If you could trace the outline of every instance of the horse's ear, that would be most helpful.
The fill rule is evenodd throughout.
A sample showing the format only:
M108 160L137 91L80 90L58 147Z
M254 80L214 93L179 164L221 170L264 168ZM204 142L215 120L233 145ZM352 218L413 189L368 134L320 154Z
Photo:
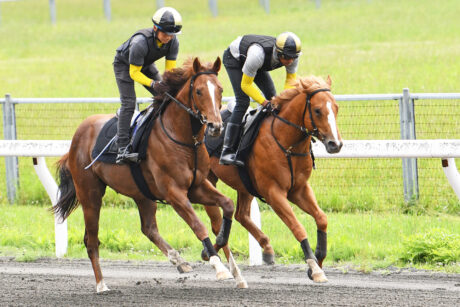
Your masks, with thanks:
M196 57L193 62L193 70L195 74L199 72L201 68L201 64L198 58L199 57Z
M221 65L221 60L219 56L218 56L215 61L212 68L213 71L217 73L216 74L220 71Z
M329 74L326 81L329 86L331 86L332 82L332 80L330 76Z

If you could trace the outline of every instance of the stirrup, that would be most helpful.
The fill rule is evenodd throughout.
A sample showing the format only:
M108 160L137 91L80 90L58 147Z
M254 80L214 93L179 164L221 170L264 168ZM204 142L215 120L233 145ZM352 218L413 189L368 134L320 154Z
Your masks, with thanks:
M133 163L138 163L138 153L134 153L130 152L130 150L129 146L124 146L126 147L120 147L116 158L116 164L121 165L125 164L126 162Z
M245 165L243 161L237 159L237 155L235 153L231 152L230 152L226 154L222 154L219 160L219 164L224 165L234 165L240 167L244 167L244 165Z

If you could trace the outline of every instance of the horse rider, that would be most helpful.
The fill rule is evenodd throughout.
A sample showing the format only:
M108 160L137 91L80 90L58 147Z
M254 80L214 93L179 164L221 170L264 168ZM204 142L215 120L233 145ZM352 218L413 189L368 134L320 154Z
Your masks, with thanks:
M176 67L176 61L179 49L179 42L176 35L181 33L182 23L181 15L174 8L168 7L163 7L155 12L152 18L153 24L153 28L142 29L136 32L125 42L121 46L117 48L113 64L116 80L120 94L121 106L118 118L117 137L118 153L116 159L116 164L123 164L127 162L137 162L138 153L133 153L129 141L130 124L136 105L136 97L134 81L140 83L153 95L155 95L154 86L161 80L161 76L154 62L161 58L165 57L165 70L167 71Z
M232 85L236 100L236 104L226 128L222 153L220 157L220 164L227 165L231 165L244 166L244 162L237 159L236 152L238 145L242 119L249 106L250 98L266 107L276 92L274 84L269 72L282 66L286 66L286 78L284 88L290 88L291 81L295 80L298 63L298 58L301 53L301 43L299 38L292 32L284 32L275 37L260 35L248 35L240 36L232 42L223 55L223 63L225 67ZM259 91L254 84L262 91L263 96Z

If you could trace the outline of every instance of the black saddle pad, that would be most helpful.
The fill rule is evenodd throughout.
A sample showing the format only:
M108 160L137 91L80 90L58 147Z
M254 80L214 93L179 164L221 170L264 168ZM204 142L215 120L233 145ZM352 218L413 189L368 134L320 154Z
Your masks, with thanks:
M243 123L244 127L243 129L243 134L239 143L238 156L241 160L245 161L251 150L254 142L258 134L260 126L265 118L267 117L268 113L261 108L252 110L246 114ZM226 129L226 125L230 118L231 112L226 109L226 110L221 111L221 116L224 123L224 130L222 134L218 137L209 137L206 132L205 143L209 155L211 156L220 157L222 150L223 142L225 134Z
M139 160L144 160L146 156L146 152L148 143L148 138L152 129L156 113L154 108L151 106L141 112L132 126L130 130L131 145L134 152L139 152ZM118 117L113 117L104 125L99 134L92 152L92 158L95 159L112 139L113 139L117 132ZM97 160L106 163L114 164L118 150L115 139Z

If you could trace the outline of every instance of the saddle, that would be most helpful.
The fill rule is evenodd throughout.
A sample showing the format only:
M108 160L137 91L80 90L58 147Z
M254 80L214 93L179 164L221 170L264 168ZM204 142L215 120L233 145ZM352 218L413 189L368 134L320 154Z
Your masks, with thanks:
M131 122L130 135L130 143L133 149L133 152L139 152L139 161L144 160L146 156L147 142L149 136L154 122L154 106L150 106L140 112L136 111ZM97 138L96 143L92 151L92 158L104 163L115 164L116 157L118 149L115 141L117 132L118 114L117 110L117 114L106 123L101 130Z
M236 153L238 158L246 163L248 157L251 152L254 143L258 135L260 127L263 121L270 113L265 110L261 105L256 109L250 108L246 113L243 119L243 125L242 134L240 138L238 149ZM221 111L221 117L224 123L224 132L218 137L210 137L206 132L205 137L205 145L209 155L219 158L222 152L222 149L226 126L229 120L235 104L233 102L228 105L227 109ZM246 167L238 167L239 176L246 188L252 195L257 197L263 201L262 197L258 194L253 185Z

